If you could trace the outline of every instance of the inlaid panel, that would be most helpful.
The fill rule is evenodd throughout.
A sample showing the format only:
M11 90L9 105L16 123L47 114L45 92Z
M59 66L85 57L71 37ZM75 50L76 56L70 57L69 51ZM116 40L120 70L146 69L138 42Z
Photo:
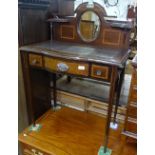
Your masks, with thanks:
M60 35L62 36L59 36L63 39L69 39L73 40L75 37L75 27L72 25L61 25L60 30Z
M121 32L118 30L109 29L105 29L104 31L103 29L103 44L114 45L118 45L116 46L120 45L121 37Z
M107 80L109 79L109 67L105 66L96 65L92 65L91 70L91 76L93 77L102 79Z

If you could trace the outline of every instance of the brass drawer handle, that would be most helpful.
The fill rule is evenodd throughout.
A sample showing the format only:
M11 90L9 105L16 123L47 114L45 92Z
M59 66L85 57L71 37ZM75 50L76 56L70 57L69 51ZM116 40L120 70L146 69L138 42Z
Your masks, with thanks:
M66 72L69 68L70 67L66 64L64 63L61 63L57 64L57 66L58 70L62 72Z

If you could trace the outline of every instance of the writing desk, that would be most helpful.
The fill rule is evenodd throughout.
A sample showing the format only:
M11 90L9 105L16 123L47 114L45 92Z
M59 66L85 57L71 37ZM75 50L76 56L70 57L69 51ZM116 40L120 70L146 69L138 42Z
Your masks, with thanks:
M89 78L97 80L101 80L109 83L110 85L109 100L107 120L105 134L105 146L107 146L109 133L109 128L111 119L112 107L115 100L115 94L117 91L116 105L118 105L121 87L123 77L124 73L125 63L127 59L129 54L129 50L117 49L107 48L103 47L80 44L76 43L72 43L57 41L53 41L49 40L44 42L39 43L21 47L20 49L21 53L22 62L26 92L28 108L31 116L30 115L31 122L35 122L34 113L35 113L33 104L35 101L35 108L39 104L46 104L46 110L51 107L51 97L49 88L51 80L48 76L48 73L52 73L53 87L53 92L54 108L57 104L56 99L56 74L65 74L73 76L78 76L86 78ZM38 97L36 100L36 95ZM36 72L36 74L32 73Z

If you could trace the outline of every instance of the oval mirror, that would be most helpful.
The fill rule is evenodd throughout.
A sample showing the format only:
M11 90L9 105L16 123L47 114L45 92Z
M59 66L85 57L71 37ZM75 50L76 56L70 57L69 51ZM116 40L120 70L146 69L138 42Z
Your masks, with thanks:
M95 40L98 36L100 31L100 25L101 23L99 17L95 12L91 11L85 11L81 16L80 20L79 21L78 28L78 32L80 36L81 39L86 42L90 42Z

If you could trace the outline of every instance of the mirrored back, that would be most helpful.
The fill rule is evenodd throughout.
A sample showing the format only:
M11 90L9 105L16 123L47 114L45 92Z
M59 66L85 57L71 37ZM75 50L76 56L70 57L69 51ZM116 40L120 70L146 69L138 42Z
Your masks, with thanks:
M78 32L81 39L86 42L90 42L96 40L97 36L98 37L100 30L101 22L99 17L95 12L91 10L88 10L86 11L82 14L81 15L80 20L78 22Z

